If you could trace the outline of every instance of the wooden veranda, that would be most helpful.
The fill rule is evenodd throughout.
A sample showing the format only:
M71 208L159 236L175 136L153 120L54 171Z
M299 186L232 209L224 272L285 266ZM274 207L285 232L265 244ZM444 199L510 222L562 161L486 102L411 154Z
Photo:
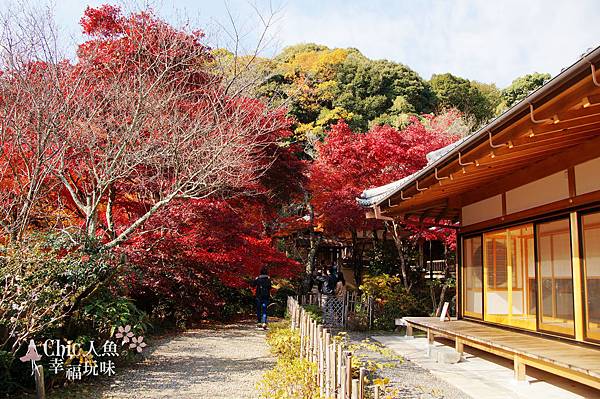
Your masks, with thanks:
M426 317L404 317L404 321L407 326L407 335L412 335L413 329L425 331L431 344L436 336L447 338L455 341L455 349L462 354L465 345L513 360L516 380L525 380L526 367L530 366L592 387L600 390L600 350L589 346L530 334L475 322L462 320L442 321L438 318Z

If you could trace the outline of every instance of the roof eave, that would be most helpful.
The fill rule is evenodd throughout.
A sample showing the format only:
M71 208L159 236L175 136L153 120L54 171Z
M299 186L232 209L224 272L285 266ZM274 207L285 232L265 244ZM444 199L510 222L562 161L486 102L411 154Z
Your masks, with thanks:
M457 156L458 152L463 152L483 139L487 140L488 131L503 125L510 121L513 118L517 118L523 113L528 111L531 104L549 95L554 90L582 72L582 68L589 67L592 63L597 62L600 57L600 46L585 54L576 62L564 70L541 87L531 93L522 100L497 117L468 137L465 141L418 172L405 182L398 187L385 194L383 197L367 207L379 206L394 195L406 189L417 181L418 179L430 174L437 168L447 163Z

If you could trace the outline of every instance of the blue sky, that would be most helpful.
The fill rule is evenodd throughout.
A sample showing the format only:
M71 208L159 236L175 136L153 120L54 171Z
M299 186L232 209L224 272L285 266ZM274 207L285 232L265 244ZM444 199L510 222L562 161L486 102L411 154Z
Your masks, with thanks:
M210 40L218 44L227 44L227 36L223 32L223 26L228 27L227 5L245 36L243 43L247 49L254 45L259 23L251 4L266 14L270 7L277 10L277 20L270 32L269 46L264 49L264 55L272 54L287 45L303 42L315 42L333 47L355 47L371 58L385 58L406 64L428 80L433 73L449 72L466 78L496 83L501 87L508 85L515 77L535 71L555 74L578 59L586 49L600 45L600 2L593 0L560 1L556 0L396 0L263 0L160 0L152 2L161 15L173 22L187 18L195 25L208 31ZM60 25L76 36L78 21L86 5L98 5L108 1L84 0L55 0L55 12ZM10 0L0 0L4 4Z

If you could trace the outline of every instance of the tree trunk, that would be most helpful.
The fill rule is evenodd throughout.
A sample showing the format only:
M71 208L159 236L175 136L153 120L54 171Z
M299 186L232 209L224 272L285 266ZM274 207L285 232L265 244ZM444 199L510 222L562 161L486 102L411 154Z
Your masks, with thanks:
M373 229L372 232L372 241L373 249L376 249L377 245L378 247L379 239L377 229Z
M418 264L420 271L425 270L424 259L424 246L423 241L424 240L420 239L418 241Z
M314 274L316 262L316 257L321 240L321 237L316 235L314 232L311 232L310 237L310 246L307 259L306 268L306 274L310 275Z
M307 193L305 193L305 201L309 216L309 220L310 224L309 229L309 245L310 245L306 263L306 267L305 270L307 275L312 275L315 270L316 257L321 240L321 236L316 234L315 230L314 215L314 209L311 203Z
M440 295L439 301L435 314L435 316L439 316L442 309L443 304L445 299L446 292L448 288L448 286L447 284L443 284L442 289Z
M438 303L436 298L435 287L433 283L433 281L430 281L429 287L430 291L430 295L432 303L432 312L434 315L437 314Z
M449 286L447 283L448 279L451 277L449 263L448 265L447 252L447 247L448 246L444 245L444 258L445 262L444 277L444 284L442 285L442 289L440 295L439 303L438 303L436 311L436 316L437 314L438 316L441 311L445 298L446 293Z
M362 256L362 250L358 242L357 232L354 230L352 230L352 262L355 282L358 288L362 282L363 263Z
M396 247L400 263L400 269L402 276L404 287L407 292L411 290L411 285L408 274L406 261L404 256L403 249L404 245L402 239L401 239L399 230L400 226L394 221L392 221L393 235L394 242Z

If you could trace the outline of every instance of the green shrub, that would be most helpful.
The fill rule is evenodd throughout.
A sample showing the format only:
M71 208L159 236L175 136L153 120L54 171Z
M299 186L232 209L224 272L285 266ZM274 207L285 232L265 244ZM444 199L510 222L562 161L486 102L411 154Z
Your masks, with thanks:
M430 300L425 293L417 294L413 292L409 292L405 289L399 276L392 276L385 274L375 276L365 276L363 283L360 288L364 294L373 297L373 328L377 329L392 330L395 326L395 319L407 316L428 316L431 307Z
M0 249L0 298L0 392L13 393L22 388L32 388L33 384L29 365L19 361L30 339L40 342L46 339L72 340L76 344L84 345L93 340L108 339L119 326L131 325L136 333L143 334L147 327L146 316L121 292L119 278L123 273L122 265L110 254L90 250L84 245L53 235L33 235L25 241ZM61 383L65 376L47 374L48 385ZM42 359L42 365L47 359Z
M318 323L322 323L323 320L322 309L320 306L316 305L304 305L304 310Z
M132 300L126 297L116 295L108 290L104 290L100 294L90 299L84 306L77 321L79 325L77 327L80 332L87 330L91 333L97 336L104 336L109 337L113 335L117 327L122 326L130 325L133 332L139 335L143 335L147 330L149 325L146 313L138 309ZM87 328L83 329L83 324L87 324Z

